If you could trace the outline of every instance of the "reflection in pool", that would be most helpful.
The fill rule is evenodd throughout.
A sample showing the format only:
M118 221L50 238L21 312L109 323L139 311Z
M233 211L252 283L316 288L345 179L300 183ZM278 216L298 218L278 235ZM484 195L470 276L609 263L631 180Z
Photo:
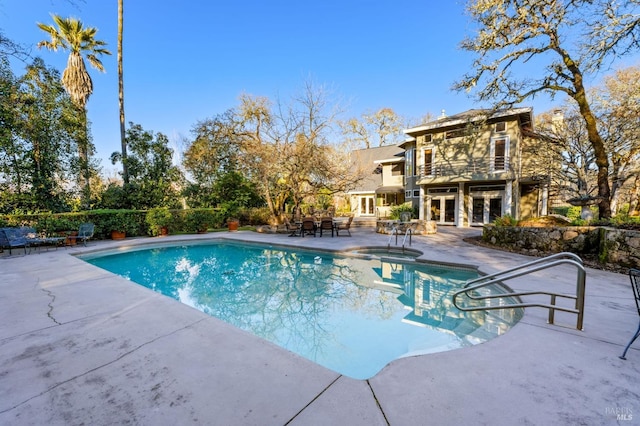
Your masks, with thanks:
M394 259L362 258L268 246L221 242L211 244L155 248L108 255L93 254L83 257L86 261L127 278L277 344L342 374L359 379L372 377L392 360L405 356L450 350L483 342L507 331L522 316L519 310L462 313L452 305L451 296L467 279L477 276L475 272Z

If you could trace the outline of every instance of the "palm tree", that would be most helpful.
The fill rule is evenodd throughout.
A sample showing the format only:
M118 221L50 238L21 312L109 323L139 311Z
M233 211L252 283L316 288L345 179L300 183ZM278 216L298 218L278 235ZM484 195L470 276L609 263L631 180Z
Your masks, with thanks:
M86 113L86 105L93 90L93 83L84 63L83 54L85 54L91 65L100 71L104 72L104 67L98 56L103 54L111 55L110 51L104 48L106 42L96 39L97 28L83 26L82 22L75 18L62 18L57 15L51 15L57 27L38 23L38 27L50 36L50 40L45 40L38 43L38 48L44 47L53 51L61 49L70 51L67 66L62 75L62 83L81 115L84 131L78 142L80 159L84 175L84 202L86 207L90 197L89 174L89 143Z
M123 77L123 51L122 47L123 37L123 0L118 0L118 56L117 60L118 64L119 94L120 126L121 146L121 150L123 173L123 181L125 185L129 183L129 177L127 161L127 148L125 126L124 96Z

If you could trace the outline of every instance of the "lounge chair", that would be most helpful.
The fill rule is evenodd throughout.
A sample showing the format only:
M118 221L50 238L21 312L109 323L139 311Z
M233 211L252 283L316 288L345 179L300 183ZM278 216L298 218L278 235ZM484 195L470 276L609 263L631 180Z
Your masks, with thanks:
M31 245L27 238L23 232L20 228L0 228L0 245L4 248L9 248L9 255L12 255L12 248L23 248L26 256L28 247L30 251Z
M635 301L635 302L639 317L640 315L640 270L636 269L630 269L629 272L630 279ZM626 354L628 350L632 344L640 335L640 323L638 328L634 335L629 342L624 350L623 354L619 358L626 360Z
M331 235L333 238L334 234L334 229L333 220L331 217L325 216L320 219L320 227L319 225L320 232L320 236L321 238L323 234L323 230L329 230L331 231Z
M353 216L349 216L348 220L344 221L336 222L335 228L336 234L336 236L340 236L339 233L342 229L342 231L347 231L349 237L350 235L351 237L350 231L350 227L353 220Z
M303 238L305 234L308 235L312 234L315 238L316 234L316 223L314 218L312 217L306 217L302 220L302 224L301 235Z
M94 223L84 223L80 225L79 230L77 235L70 235L66 238L70 240L75 240L76 242L81 241L86 248L87 242L93 236L94 232Z

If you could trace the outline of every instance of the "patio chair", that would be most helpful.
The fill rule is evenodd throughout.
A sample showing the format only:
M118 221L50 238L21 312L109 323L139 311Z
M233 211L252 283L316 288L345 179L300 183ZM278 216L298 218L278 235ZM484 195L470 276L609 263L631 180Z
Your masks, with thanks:
M630 279L635 301L635 302L639 317L640 315L640 270L636 269L630 269L629 272ZM640 323L638 328L634 335L629 342L624 350L622 354L619 358L626 360L626 354L628 350L632 344L640 335Z
M316 223L314 218L312 217L306 217L302 220L302 224L301 235L303 238L305 234L308 235L312 234L315 238L316 234Z
M28 247L30 250L30 244L27 238L19 228L0 228L0 245L4 248L9 248L9 255L12 255L12 248L23 248L26 256Z
M301 235L300 234L301 230L302 229L300 224L296 223L292 224L289 220L289 219L285 217L284 220L285 227L288 232L290 232L289 237Z
M87 242L93 236L94 232L94 228L95 228L93 223L84 223L80 225L79 230L77 235L70 235L66 238L70 240L75 240L76 242L81 241L86 248Z
M349 216L348 220L346 221L338 222L337 221L335 226L336 236L340 236L339 232L342 230L343 231L347 231L349 237L350 235L351 237L350 231L350 227L352 223L353 219L353 216Z
M325 216L320 219L320 227L319 225L320 233L320 237L322 237L323 233L324 230L328 231L329 229L331 232L331 237L335 236L334 235L334 229L333 220L331 217Z

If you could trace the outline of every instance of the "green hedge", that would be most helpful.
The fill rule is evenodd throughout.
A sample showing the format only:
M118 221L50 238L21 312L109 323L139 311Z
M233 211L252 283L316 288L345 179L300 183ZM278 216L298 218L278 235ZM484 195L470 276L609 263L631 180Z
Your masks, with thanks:
M154 235L146 219L147 211L139 210L105 210L53 214L49 213L40 214L6 215L0 216L0 227L11 226L30 226L41 232L50 236L63 234L69 231L78 230L82 223L90 222L95 225L94 238L99 239L109 239L112 230L122 230L126 232L127 237L146 236ZM173 218L169 227L169 232L173 234L188 233L193 233L197 231L196 223L204 218L208 229L219 229L226 228L227 212L222 209L180 209L176 210L169 210ZM241 225L260 225L267 224L269 219L269 213L267 209L252 208L241 210L238 216Z

